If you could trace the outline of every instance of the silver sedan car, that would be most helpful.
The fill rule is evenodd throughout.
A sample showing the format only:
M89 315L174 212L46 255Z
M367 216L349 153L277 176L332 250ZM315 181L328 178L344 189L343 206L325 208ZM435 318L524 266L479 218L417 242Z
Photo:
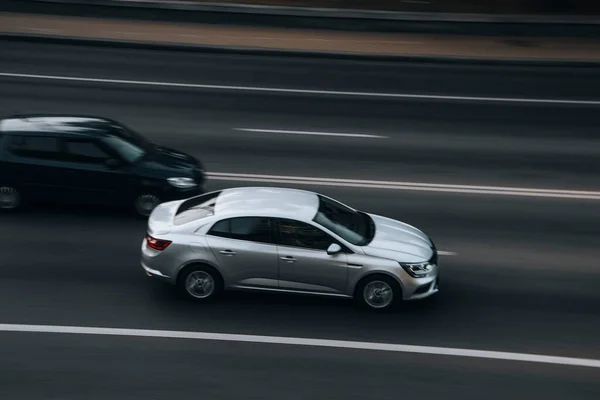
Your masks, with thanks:
M191 299L202 301L212 300L225 290L253 290L333 296L355 299L362 306L371 310L391 309L403 300L423 299L438 292L438 257L435 245L422 231L405 223L354 209L333 199L314 192L284 188L260 187L241 187L215 191L187 199L159 204L149 217L146 237L141 246L141 265L149 276L158 277L178 287Z

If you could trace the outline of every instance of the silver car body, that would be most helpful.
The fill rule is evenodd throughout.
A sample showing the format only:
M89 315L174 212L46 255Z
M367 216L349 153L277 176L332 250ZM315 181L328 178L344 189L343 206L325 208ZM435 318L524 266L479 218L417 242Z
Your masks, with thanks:
M290 292L347 297L352 297L358 282L369 274L384 274L394 278L400 284L403 300L414 300L428 297L438 291L438 277L437 252L433 243L422 231L408 224L378 215L368 214L374 223L375 233L370 242L363 246L354 244L313 220L319 209L320 198L325 198L353 211L358 211L328 197L305 190L265 187L240 187L221 190L197 197L210 199L200 210L193 209L181 213L182 208L190 199L163 203L154 210L148 220L148 236L173 242L162 252L149 247L145 239L141 245L141 262L146 273L176 284L180 271L188 265L200 263L212 266L222 274L225 289L246 289ZM276 243L264 243L220 237L208 233L220 221L237 217L262 217L274 220L282 219L303 222L319 229L346 249L331 255L325 250L286 246ZM418 277L411 276L400 263L429 263L430 270L426 275Z

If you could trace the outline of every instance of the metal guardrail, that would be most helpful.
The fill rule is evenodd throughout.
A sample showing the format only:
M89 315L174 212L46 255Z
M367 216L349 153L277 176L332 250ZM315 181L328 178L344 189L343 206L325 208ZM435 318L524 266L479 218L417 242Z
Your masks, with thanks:
M399 12L303 8L295 7L255 6L226 3L211 3L196 1L160 0L135 1L131 0L2 0L0 4L0 11L5 11L91 17L100 17L141 20L271 27L278 28L297 28L357 31L420 33L492 36L543 36L572 37L600 37L600 16L567 16L511 15L433 13Z
M135 7L144 8L160 8L196 11L238 12L276 14L305 16L319 14L330 17L377 18L470 21L490 22L526 20L530 22L542 21L556 23L566 22L570 23L600 21L600 3L588 0L505 0L498 2L483 0L476 7L473 1L457 0L443 0L442 5L434 7L433 11L417 7L413 4L389 0L372 0L368 1L346 0L294 0L290 6L285 0L250 0L237 2L233 0L214 1L190 0L25 0L36 2Z

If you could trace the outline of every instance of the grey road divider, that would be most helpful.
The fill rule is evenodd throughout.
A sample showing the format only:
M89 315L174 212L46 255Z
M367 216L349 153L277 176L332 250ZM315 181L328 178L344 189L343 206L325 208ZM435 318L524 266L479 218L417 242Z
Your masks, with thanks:
M71 0L2 0L0 4L0 11L76 16L121 18L142 20L235 25L355 31L452 34L488 36L545 36L568 37L600 37L600 16L568 16L564 17L531 15L503 15L398 12L282 7L190 2L132 1L101 0L95 1Z
M145 41L114 39L90 38L43 34L5 33L0 32L0 41L78 45L100 47L139 49L162 51L189 52L194 52L210 54L227 54L261 56L275 56L345 60L396 62L434 63L441 64L488 65L570 68L600 68L600 61L590 60L547 59L537 58L519 59L511 58L469 57L454 56L374 54L353 52L263 48L244 46L223 46L181 43L164 43Z

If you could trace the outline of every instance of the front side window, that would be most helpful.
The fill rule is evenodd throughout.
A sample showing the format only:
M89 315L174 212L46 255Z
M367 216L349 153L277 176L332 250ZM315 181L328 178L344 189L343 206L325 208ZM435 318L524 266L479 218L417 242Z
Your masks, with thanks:
M111 156L108 154L94 142L90 140L78 139L65 139L65 148L70 160L74 162L89 163L103 163Z
M133 143L125 140L117 136L111 135L107 135L101 140L116 152L123 159L132 164L136 162L142 158L146 153L144 149Z
M319 195L319 208L313 220L318 224L324 227L338 235L345 240L355 245L363 246L369 243L373 238L375 234L375 227L371 218L368 214L354 210L340 203L328 198Z
M261 217L239 217L237 218L229 218L215 223L208 233L210 235L226 238L241 240L264 243L273 243L272 236L271 221L269 218Z
M331 244L334 243L334 239L329 235L320 229L309 224L295 220L283 219L279 219L279 227L280 241L282 246L298 247L316 250L321 250L326 251Z
M57 137L45 136L13 136L9 148L10 152L18 156L22 157L52 160L58 160L61 155L59 148L59 143Z

